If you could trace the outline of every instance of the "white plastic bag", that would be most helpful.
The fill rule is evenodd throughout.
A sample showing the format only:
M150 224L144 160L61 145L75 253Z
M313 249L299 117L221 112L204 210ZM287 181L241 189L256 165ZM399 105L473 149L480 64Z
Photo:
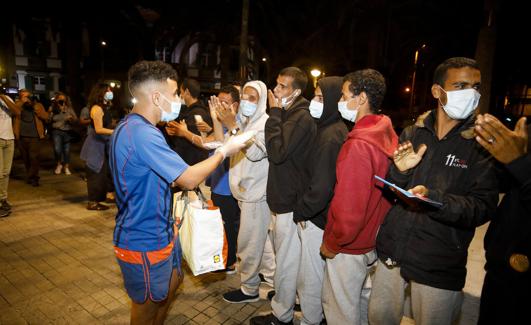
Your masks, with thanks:
M216 207L212 208L208 208L203 196L199 193L198 197L187 191L185 191L174 194L174 216L178 223L180 219L178 236L180 241L183 255L194 276L226 268L228 249L223 223L221 216L220 209Z

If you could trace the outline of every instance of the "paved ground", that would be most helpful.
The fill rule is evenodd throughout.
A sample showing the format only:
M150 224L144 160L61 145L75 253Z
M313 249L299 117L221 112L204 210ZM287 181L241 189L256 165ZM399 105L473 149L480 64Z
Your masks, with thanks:
M73 162L74 176L52 175L53 164L50 158L51 147L47 144L44 149L47 154L41 174L41 187L34 188L24 183L21 179L24 173L19 161L15 162L9 193L9 200L14 205L13 212L9 217L0 219L0 324L126 324L129 320L129 301L124 291L118 266L113 255L112 242L115 208L102 212L89 211L85 209L86 199L86 183L80 178L81 166L78 159ZM230 289L237 288L239 283L238 275L209 275L194 277L187 270L184 282L179 291L178 300L173 304L167 320L167 324L247 324L250 317L269 310L269 304L264 300L250 304L227 304L221 298L221 294ZM483 253L481 241L485 227L479 230L470 249L469 274L465 290L466 295L461 324L474 324L477 317L478 299L483 279ZM414 324L411 320L404 318L403 324ZM267 290L266 286L260 291L263 298Z

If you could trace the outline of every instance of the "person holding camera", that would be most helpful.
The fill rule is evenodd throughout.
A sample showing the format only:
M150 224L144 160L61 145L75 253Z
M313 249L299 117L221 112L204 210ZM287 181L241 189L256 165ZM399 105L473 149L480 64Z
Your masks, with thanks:
M69 168L70 156L70 145L72 137L73 125L77 120L77 116L73 109L69 99L63 92L57 92L54 97L52 104L48 111L51 116L53 142L54 144L54 151L55 159L57 164L54 172L57 175L61 174L64 165L64 171L66 175L71 175L71 172Z
M48 121L49 115L42 104L36 100L29 90L22 88L19 92L19 98L15 103L20 109L20 113L15 115L13 129L14 134L18 144L18 147L23 159L27 176L26 181L34 187L39 186L39 174L40 154L41 140L45 138L45 133L44 122Z

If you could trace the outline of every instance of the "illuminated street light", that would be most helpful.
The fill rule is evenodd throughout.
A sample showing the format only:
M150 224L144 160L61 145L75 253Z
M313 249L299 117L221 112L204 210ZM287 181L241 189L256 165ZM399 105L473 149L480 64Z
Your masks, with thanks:
M409 93L411 89L408 87L406 87L405 90L406 93Z
M102 46L106 46L107 45L106 41L101 41L101 44Z
M266 56L265 58L264 56L262 59L263 62L266 62L267 60Z
M317 79L320 75L321 77L321 71L318 69L312 69L310 72L313 78L313 84L315 89L317 86Z
M110 84L109 84L111 88L112 88L116 87L116 83L114 82L110 82Z
M311 72L311 74L314 78L318 78L321 74L321 71L317 69L312 69L314 70L311 70L310 74Z

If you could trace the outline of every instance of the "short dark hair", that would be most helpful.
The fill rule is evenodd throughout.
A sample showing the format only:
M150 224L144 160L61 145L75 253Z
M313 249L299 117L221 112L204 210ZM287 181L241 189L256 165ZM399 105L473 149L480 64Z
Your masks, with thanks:
M222 87L219 92L222 93L227 93L230 95L233 102L240 102L240 94L237 88L232 85L227 85L223 87Z
M128 74L128 83L130 90L133 90L143 83L149 81L165 82L168 78L177 81L177 73L172 66L168 64L161 61L148 61L144 60L136 63L129 69Z
M379 110L386 92L386 88L385 79L381 73L373 69L363 69L347 74L343 79L343 83L350 81L349 90L356 96L363 92L365 92L368 98L371 111L375 113Z
M282 69L279 73L280 76L288 76L293 78L293 81L292 85L294 89L299 89L303 91L305 90L307 85L308 79L306 73L305 73L300 69L296 67L289 67Z
M443 86L446 81L447 75L447 71L452 68L457 69L468 67L478 70L480 70L478 63L473 59L468 58L464 57L454 57L446 60L438 66L435 70L433 79L433 83L438 85Z
M193 98L199 98L200 94L200 90L201 90L199 82L194 79L186 78L181 85L183 90L189 90L190 94Z

